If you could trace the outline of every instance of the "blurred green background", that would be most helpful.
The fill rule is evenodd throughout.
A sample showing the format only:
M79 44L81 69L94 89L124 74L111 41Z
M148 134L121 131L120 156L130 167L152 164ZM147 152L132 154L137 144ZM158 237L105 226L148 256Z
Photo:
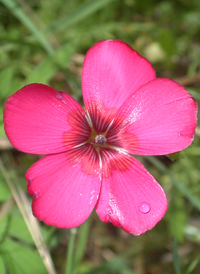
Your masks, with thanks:
M102 273L113 274L163 274L174 273L179 274L200 273L200 136L200 125L198 125L194 142L189 148L178 154L160 157L138 157L163 187L168 197L169 209L163 220L152 230L138 237L130 235L110 224L102 223L94 211L86 223L74 231L61 230L38 223L32 216L30 209L31 198L26 192L25 172L38 158L38 156L24 154L13 149L5 135L3 127L3 105L7 97L23 86L33 82L43 83L68 93L82 104L81 81L81 71L85 53L97 41L107 39L119 39L124 41L152 62L158 77L173 78L186 87L199 103L200 99L200 0L173 0L167 1L145 0L10 0L0 0L0 152L1 156L0 163L0 274L34 274L77 273L97 274ZM68 246L72 246L76 235L73 266L66 266L66 258L70 258L70 252L66 255Z

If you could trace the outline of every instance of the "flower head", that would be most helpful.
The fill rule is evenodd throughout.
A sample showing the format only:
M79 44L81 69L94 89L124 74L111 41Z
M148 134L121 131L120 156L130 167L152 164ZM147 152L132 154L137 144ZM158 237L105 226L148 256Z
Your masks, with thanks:
M5 131L12 144L18 149L27 153L46 154L42 159L37 162L27 171L28 191L33 197L33 212L36 217L48 224L63 228L70 228L78 226L86 220L94 208L103 222L111 222L116 226L120 226L126 231L135 235L139 235L152 228L161 220L167 209L167 200L163 189L149 173L142 164L129 154L142 155L162 155L179 151L190 145L193 140L197 119L197 104L184 87L169 79L156 78L155 72L150 63L126 44L120 41L101 41L95 45L87 52L83 67L82 82L83 98L85 106L85 110L70 96L41 84L31 84L21 89L7 99L4 112Z

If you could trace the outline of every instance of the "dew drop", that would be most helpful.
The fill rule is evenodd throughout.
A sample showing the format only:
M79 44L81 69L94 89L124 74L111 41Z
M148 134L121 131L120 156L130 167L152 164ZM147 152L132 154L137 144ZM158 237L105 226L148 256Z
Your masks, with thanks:
M148 203L144 202L140 204L139 207L139 211L144 214L147 214L151 209L151 207Z
M110 215L111 214L111 210L109 209L107 209L107 215Z
M57 93L57 98L62 99L62 95L59 93Z
M62 98L63 98L61 93L57 92L57 98L61 99L61 100L64 104L66 104L65 100L62 99ZM60 106L60 105L59 104L59 106Z

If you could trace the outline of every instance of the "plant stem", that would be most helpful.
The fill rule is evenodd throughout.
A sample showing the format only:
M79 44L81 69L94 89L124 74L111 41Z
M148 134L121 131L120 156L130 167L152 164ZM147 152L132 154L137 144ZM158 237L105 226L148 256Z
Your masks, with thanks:
M175 271L176 274L181 274L180 264L178 254L177 247L177 243L175 238L174 237L173 250L173 260Z
M70 231L69 243L68 244L67 256L65 272L67 274L72 274L73 270L73 255L75 240L77 232L77 228L72 228Z

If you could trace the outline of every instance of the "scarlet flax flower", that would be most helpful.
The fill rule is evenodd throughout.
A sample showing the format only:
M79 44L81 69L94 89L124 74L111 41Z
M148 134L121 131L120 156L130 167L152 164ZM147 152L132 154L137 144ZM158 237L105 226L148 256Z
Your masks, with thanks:
M138 235L154 227L164 215L167 209L167 201L165 193L161 187L140 162L130 155L163 155L179 151L190 145L193 140L197 119L197 103L184 87L169 79L157 78L152 65L144 58L126 44L120 41L109 41L98 42L87 53L83 65L82 82L83 98L85 106L85 110L71 97L65 93L57 91L45 85L39 84L31 84L24 87L8 98L5 104L4 117L5 131L11 143L19 150L29 153L46 155L29 169L26 174L28 192L33 196L32 208L35 216L47 224L62 228L70 228L78 226L84 222L95 208L100 219L104 222L111 222L116 226L120 226L127 232Z

